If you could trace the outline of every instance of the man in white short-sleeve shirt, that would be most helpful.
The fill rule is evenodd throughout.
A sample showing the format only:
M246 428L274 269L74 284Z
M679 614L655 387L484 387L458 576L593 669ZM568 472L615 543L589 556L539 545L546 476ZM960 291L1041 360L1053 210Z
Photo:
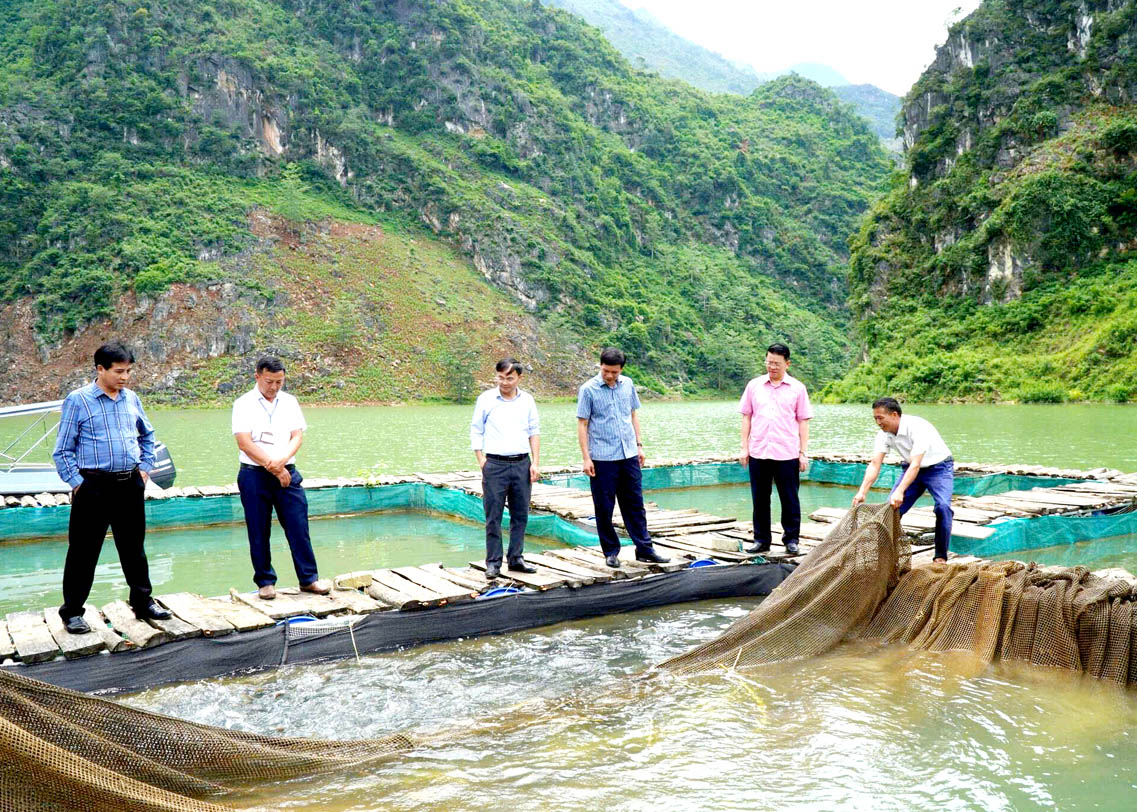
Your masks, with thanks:
M934 426L923 418L902 414L901 404L893 398L885 397L873 403L874 419L880 429L874 441L874 452L859 490L853 499L854 506L864 501L868 491L879 475L885 455L894 450L902 460L903 475L892 491L889 502L903 516L926 490L934 500L935 526L935 561L946 561L951 533L953 517L951 498L954 482L954 462L950 451Z
M296 397L282 391L285 375L284 363L272 356L263 356L256 364L255 387L235 401L232 413L232 430L239 449L238 485L246 522L251 556L259 597L266 600L275 598L276 574L271 564L270 543L272 513L276 511L288 542L301 590L326 595L331 587L319 580L308 528L308 507L301 476L295 465L295 458L307 426Z

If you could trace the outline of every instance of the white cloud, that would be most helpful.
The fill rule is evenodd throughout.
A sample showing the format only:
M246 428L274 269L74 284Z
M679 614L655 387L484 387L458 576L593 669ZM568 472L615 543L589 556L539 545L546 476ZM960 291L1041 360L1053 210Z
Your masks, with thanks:
M835 69L854 84L869 83L902 96L932 61L935 47L946 40L947 23L972 12L980 0L870 0L866 2L834 0L676 0L619 0L629 8L643 8L676 33L737 62L751 65L760 72L773 72L801 62L823 63Z

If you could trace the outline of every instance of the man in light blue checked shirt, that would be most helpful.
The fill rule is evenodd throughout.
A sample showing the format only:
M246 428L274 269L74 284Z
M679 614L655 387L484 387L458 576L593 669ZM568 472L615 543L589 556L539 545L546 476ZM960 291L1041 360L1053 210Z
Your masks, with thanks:
M63 604L58 611L69 633L79 634L91 631L82 617L108 527L112 530L123 573L130 588L130 603L139 619L169 619L170 613L153 600L144 546L145 530L144 490L155 461L154 431L135 392L127 388L134 363L133 353L119 342L103 344L94 354L96 377L93 382L71 392L63 402L58 437L53 456L59 476L72 487L67 556L63 576Z
M615 348L607 348L600 355L600 373L582 385L578 393L578 439L583 460L583 470L590 478L598 536L608 567L619 568L620 544L612 520L615 503L619 503L624 526L635 545L636 560L665 564L669 559L655 551L648 531L642 493L641 468L645 460L637 413L640 403L633 381L621 374L626 361L625 353Z

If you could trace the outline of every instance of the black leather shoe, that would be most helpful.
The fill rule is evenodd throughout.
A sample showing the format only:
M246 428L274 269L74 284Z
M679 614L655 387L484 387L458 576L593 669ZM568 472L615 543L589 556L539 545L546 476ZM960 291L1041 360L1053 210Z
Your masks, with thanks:
M795 555L799 554L799 545L797 541L790 541L785 543L785 547L787 554L791 555Z
M606 565L611 568L615 569L619 569L621 566L621 562L616 554L606 556L605 561Z
M134 613L137 619L144 620L169 620L172 616L171 612L161 606L155 600L151 600L143 607L134 607Z
M754 543L744 548L744 553L753 555L770 552L771 548L771 544L769 541L761 542L755 541Z
M637 561L662 564L670 562L670 558L662 555L653 549L643 550L636 549L635 557Z
M537 572L537 568L529 564L522 559L514 562L509 562L507 569L510 571L526 573L532 574Z
M64 620L64 626L67 632L73 634L83 634L91 632L91 628L82 616L73 616Z
M488 579L494 579L500 576L500 565L487 565L485 572L485 577Z

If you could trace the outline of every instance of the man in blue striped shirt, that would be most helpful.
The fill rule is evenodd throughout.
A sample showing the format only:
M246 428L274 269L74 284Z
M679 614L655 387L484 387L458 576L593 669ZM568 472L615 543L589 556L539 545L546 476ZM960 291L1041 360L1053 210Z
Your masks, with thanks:
M135 392L127 388L134 363L133 353L119 342L111 342L100 346L93 356L97 375L93 382L71 392L63 402L58 437L53 456L59 476L72 487L68 548L63 575L63 604L58 611L68 632L79 634L91 631L82 617L108 527L112 530L123 573L130 588L130 603L139 619L169 619L170 613L153 600L144 545L145 529L144 488L155 462L154 431Z
M666 564L669 559L655 551L648 531L642 493L641 467L645 459L637 413L640 405L633 381L621 374L626 361L625 353L615 348L606 348L600 355L600 373L582 385L578 393L578 438L583 460L583 471L589 476L598 536L608 567L619 568L620 543L612 521L614 507L618 501L625 527L635 546L636 560Z

